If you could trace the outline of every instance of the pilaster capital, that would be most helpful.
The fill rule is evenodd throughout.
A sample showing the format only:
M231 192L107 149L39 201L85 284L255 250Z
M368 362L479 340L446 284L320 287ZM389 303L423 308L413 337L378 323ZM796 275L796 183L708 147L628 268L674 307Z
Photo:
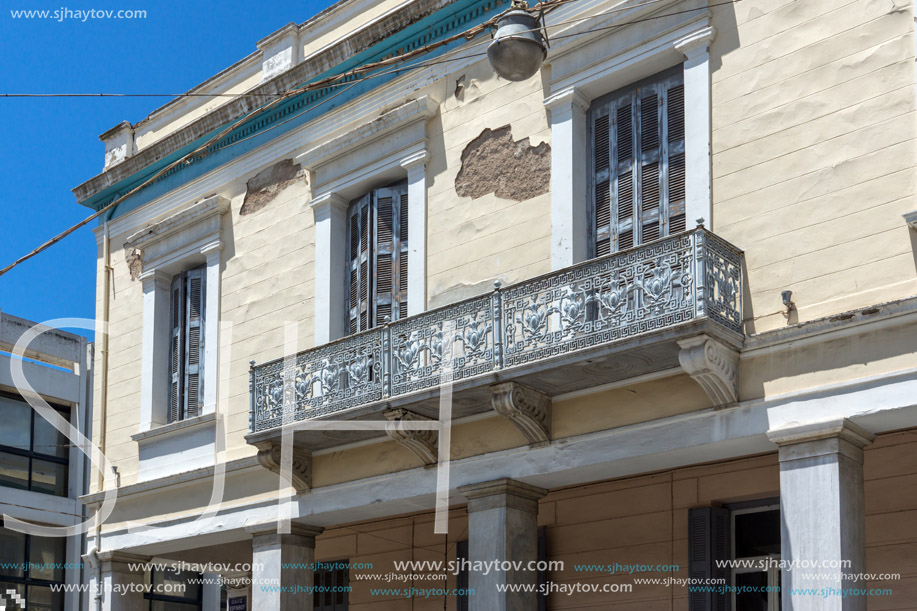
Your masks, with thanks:
M575 109L584 112L589 108L590 102L579 90L572 86L553 94L544 100L543 105L553 113L558 113L571 112Z
M156 288L162 288L167 289L170 287L172 275L158 268L151 268L141 272L138 278L141 281L144 292Z
M412 171L418 169L422 169L430 158L429 152L425 149L424 149L406 157L399 162L399 165L410 173Z
M715 39L716 33L715 28L711 26L707 26L680 39L674 42L674 47L688 58L701 52L707 52L711 43Z
M333 212L346 213L349 206L349 201L336 192L330 191L320 194L314 197L309 204L313 211L314 217L316 222L328 218Z
M547 490L508 478L503 478L495 480L458 487L458 492L469 501L468 510L472 512L498 508L513 508L533 513L537 513L537 501L547 494Z

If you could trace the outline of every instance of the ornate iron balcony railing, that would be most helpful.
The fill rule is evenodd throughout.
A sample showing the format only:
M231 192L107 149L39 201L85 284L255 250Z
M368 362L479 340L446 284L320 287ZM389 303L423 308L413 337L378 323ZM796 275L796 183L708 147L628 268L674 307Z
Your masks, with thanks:
M410 317L291 356L251 367L250 432L261 432L290 422L313 418L394 397L404 396L439 384L444 372L443 362L450 363L453 382L503 369L509 370L705 317L740 335L742 331L742 251L701 227L503 288L498 285L493 292Z

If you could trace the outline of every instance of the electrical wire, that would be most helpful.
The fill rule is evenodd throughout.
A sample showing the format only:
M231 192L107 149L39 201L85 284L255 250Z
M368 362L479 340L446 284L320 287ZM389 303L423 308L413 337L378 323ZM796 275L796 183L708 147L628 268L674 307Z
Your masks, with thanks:
M145 188L176 167L199 155L256 114L266 112L286 99L317 89L348 85L344 89L284 121L258 133L260 135L324 104L361 82L390 74L475 57L484 53L449 58L441 57L436 59L371 74L366 73L409 60L462 39L471 40L494 26L506 10L490 19L469 29L412 51L360 66L344 73L327 77L278 94L216 94L188 93L173 97L215 97L229 95L233 97L275 97L270 102L252 109L234 120L227 126L198 147L167 165L141 183L115 199L85 219L62 232L0 270L0 277L24 262L41 253L79 229L116 208L118 204ZM554 36L555 40L588 34L593 32L621 28L637 23L737 3L742 0L729 0L706 6L632 20L624 23L609 25L571 34ZM163 97L159 94L0 94L0 97ZM540 27L531 31L539 31L544 27L558 27L608 14L658 3L667 0L649 0L643 3ZM579 0L545 0L526 10L531 13L545 14L563 5ZM445 55L469 51L468 46L448 51ZM255 135L234 142L228 146L250 139ZM479 46L486 43L477 43L471 47Z

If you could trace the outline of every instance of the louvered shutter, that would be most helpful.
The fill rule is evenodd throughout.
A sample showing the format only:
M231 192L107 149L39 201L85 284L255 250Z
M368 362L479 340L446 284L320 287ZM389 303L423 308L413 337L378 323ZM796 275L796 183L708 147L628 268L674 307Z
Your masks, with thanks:
M185 316L185 369L184 374L185 408L184 418L189 418L199 415L203 395L202 391L203 381L204 319L205 294L204 289L205 271L202 267L185 272L186 311Z
M708 579L722 579L728 584L729 569L721 566L717 567L717 562L728 560L730 556L730 529L729 510L717 507L703 507L689 510L689 571L691 579L696 580L695 584L703 587ZM730 597L725 594L708 591L694 591L689 593L689 611L729 611Z
M399 255L397 292L396 299L398 306L399 318L405 318L408 314L408 282L409 248L408 241L409 237L408 226L409 215L407 185L401 185L400 195L398 245L397 251Z
M392 320L396 317L393 312L394 294L396 285L397 253L395 246L396 234L396 212L400 205L395 205L401 201L392 188L382 188L374 192L375 209L374 246L373 256L375 265L373 283L373 314L371 326Z
M169 408L168 419L170 423L181 419L183 395L183 383L182 368L184 357L183 327L184 319L184 290L183 275L179 274L174 277L171 284L170 297L170 329L169 372Z
M594 103L590 109L593 155L591 190L593 214L594 254L600 256L635 246L684 229L684 181L685 177L683 76L679 72Z
M368 329L370 312L369 302L370 262L370 213L372 206L372 195L371 193L353 202L350 209L349 226L349 298L348 302L349 312L349 330L351 334Z

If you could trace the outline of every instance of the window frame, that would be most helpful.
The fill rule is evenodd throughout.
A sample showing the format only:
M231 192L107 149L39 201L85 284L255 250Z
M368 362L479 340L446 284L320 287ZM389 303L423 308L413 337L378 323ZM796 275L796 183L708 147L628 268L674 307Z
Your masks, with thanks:
M730 522L730 560L736 560L736 516L757 513L762 513L776 510L780 515L780 506L779 499L768 499L764 500L727 506L730 512L729 516ZM761 556L745 557L741 560L776 560L776 566L768 566L766 572L768 577L766 585L772 590L767 592L768 604L768 611L781 611L781 593L773 589L781 585L779 561L782 557L782 540L780 553ZM762 572L758 569L752 568L739 568L734 566L730 569L729 580L732 586L736 586L736 575L749 573ZM730 594L730 609L736 609L736 592L733 587Z
M23 563L25 565L22 572L24 576L20 577L8 575L0 575L0 582L16 584L21 585L25 588L24 592L26 601L29 600L29 588L32 586L45 587L49 587L53 585L63 585L67 584L66 575L67 568L60 569L61 573L61 580L49 580L31 577L31 548L33 535L23 534L25 541ZM64 541L63 557L54 563L63 565L67 563L67 545L65 539L58 537L47 537ZM66 592L60 591L51 594L59 594L62 605L61 609L65 608L67 603L65 593ZM26 602L26 610L30 606ZM6 593L1 593L5 597Z
M331 577L331 587L342 587L343 598L343 602L332 601L330 605L326 605L315 600L321 594L316 590L313 591L313 611L347 611L349 608L349 597L350 591L345 588L349 587L349 568L350 563L349 559L341 559L332 561L322 562L322 564L330 564L339 568L318 569L313 570L313 585L317 587L322 586L328 587L327 583L318 583L327 577ZM330 594L337 594L333 590Z
M378 206L381 192L392 191L391 237L391 299L388 322L393 322L408 316L409 287L410 241L409 221L410 197L408 180L403 179L370 190L349 202L346 215L345 261L344 337L368 331L386 324L385 320L379 320L379 304L379 292L377 283L379 276L378 269L379 255L387 254L379 251L379 221ZM354 221L362 223L360 210L364 205L368 206L366 219L370 227L365 232L361 227L359 241L365 233L367 240L365 255L367 264L366 327L362 328L359 308L354 316L352 300L355 294L358 300L362 302L360 287L362 283L361 273L356 276L356 287L354 287L354 273L360 271L359 263L354 269ZM357 258L362 259L364 254L362 246L357 243ZM408 239L404 239L402 232L408 232Z
M586 112L587 139L583 145L586 150L586 186L587 258L610 255L672 235L670 220L671 204L669 186L670 164L673 154L669 148L672 144L668 135L669 111L668 102L669 92L679 86L682 90L682 103L685 104L684 89L685 83L684 64L680 63L592 99ZM657 221L659 227L657 236L648 240L643 239L645 220L641 218L643 213L642 180L632 180L633 206L631 217L631 243L622 248L617 240L618 234L616 229L623 221L618 218L619 202L614 184L617 177L617 167L620 163L615 154L617 143L610 138L608 143L609 165L608 172L609 192L608 196L609 216L608 228L609 252L599 254L596 202L596 119L606 109L610 128L613 114L617 114L629 96L631 105L632 137L631 173L635 178L642 165L641 127L642 111L637 111L637 104L642 101L639 91L653 87L657 96L665 89L665 106L658 111L662 118L658 126L659 138L657 150L659 197ZM687 176L688 170L686 157L687 136L684 124L687 113L682 109L682 136L674 154L682 157L682 172ZM675 233L684 232L689 226L686 216L686 197L682 192L681 203L681 215L685 220Z
M168 359L169 369L166 383L168 387L167 422L171 424L201 415L205 407L204 394L207 386L205 348L207 344L207 273L206 265L199 265L187 269L174 275L170 284L169 309L170 317ZM189 307L190 299L188 285L197 276L200 282L198 334L198 359L196 364L191 362L190 330L191 326ZM197 405L194 410L190 409L189 399L188 378L195 373L198 377L197 390ZM181 322L178 328L178 345L180 354L176 372L175 355L176 324L175 316L178 311ZM173 403L176 395L172 390L172 384L177 384L181 404L176 407ZM177 312L175 301L176 287L177 285L180 303ZM195 364L198 370L192 374L190 370Z
M145 611L151 611L153 602L172 603L186 605L196 605L199 611L203 611L203 593L204 589L203 574L197 573L198 577L202 583L198 584L198 595L196 600L188 597L181 597L155 593L153 586L157 569L154 565L149 568L149 579L144 579L149 583L150 587L149 591L143 593L143 598L145 602ZM184 571L174 570L174 572L180 575L184 573L190 573L193 571Z
M35 418L40 417L20 395L0 390L0 397L22 402L28 407L30 413L29 434L29 450L22 449L0 444L0 452L17 455L28 459L28 485L24 490L41 494L50 494L55 497L64 498L69 497L70 471L70 453L68 449L66 457L46 454L34 451L35 435ZM64 475L63 494L54 494L33 490L33 459L51 462L65 466ZM67 422L71 422L73 411L72 407L49 402L49 406L56 410ZM0 483L0 487L22 490L22 489Z

